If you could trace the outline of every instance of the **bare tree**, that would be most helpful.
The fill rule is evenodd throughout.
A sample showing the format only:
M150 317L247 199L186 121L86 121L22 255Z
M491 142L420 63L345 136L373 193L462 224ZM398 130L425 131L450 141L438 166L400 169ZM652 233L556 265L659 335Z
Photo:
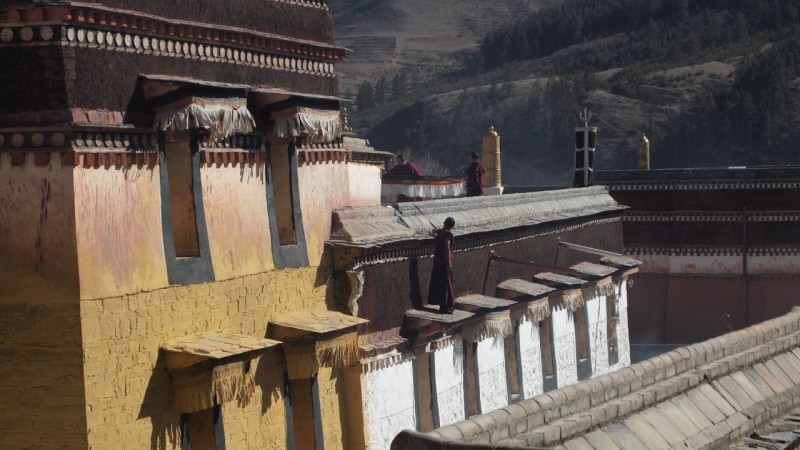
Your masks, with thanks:
M409 147L407 147L399 154L402 154L404 159L414 162L425 176L436 177L445 177L451 175L447 168L443 165L434 157L430 151L415 155Z

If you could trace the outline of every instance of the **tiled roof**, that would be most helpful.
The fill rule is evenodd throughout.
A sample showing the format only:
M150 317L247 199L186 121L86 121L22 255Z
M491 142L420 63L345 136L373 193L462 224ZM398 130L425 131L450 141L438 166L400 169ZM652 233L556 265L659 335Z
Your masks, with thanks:
M331 235L331 242L363 246L378 245L383 243L430 238L433 230L442 226L446 217L454 217L456 224L452 232L457 236L544 224L561 220L587 218L598 214L623 210L625 206L618 204L608 193L606 187L596 187L495 196L445 199L396 204L391 207L368 207L342 209L334 212L334 229Z

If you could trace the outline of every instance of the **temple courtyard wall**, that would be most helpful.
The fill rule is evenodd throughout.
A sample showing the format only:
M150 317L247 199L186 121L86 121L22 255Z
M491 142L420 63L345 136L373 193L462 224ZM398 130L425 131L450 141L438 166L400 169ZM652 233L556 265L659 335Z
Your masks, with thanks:
M514 326L513 333L506 338L491 337L474 341L459 333L428 345L425 351L409 352L393 357L394 363L364 365L363 376L364 421L367 427L368 448L372 450L389 449L392 437L407 429L427 432L424 416L431 412L435 428L456 424L476 414L488 414L494 411L543 394L546 381L542 363L543 355L548 353L541 344L539 329L543 322L524 320ZM557 382L551 389L564 387L629 366L630 360L627 327L627 297L624 286L617 302L618 319L614 325L616 337L612 346L618 347L618 361L609 366L607 325L604 311L607 297L601 294L586 301L586 305L574 312L565 309L553 312L548 319L553 330L553 341L546 344L555 357ZM590 372L580 371L574 315L589 313L588 334L591 347L588 359L592 362Z
M770 430L794 413L800 405L798 393L800 377L800 309L796 308L777 318L697 344L686 346L595 378L560 388L504 408L425 433L406 430L393 441L391 449L418 450L502 448L597 448L719 448L760 443L766 447L766 433L753 433L759 430Z

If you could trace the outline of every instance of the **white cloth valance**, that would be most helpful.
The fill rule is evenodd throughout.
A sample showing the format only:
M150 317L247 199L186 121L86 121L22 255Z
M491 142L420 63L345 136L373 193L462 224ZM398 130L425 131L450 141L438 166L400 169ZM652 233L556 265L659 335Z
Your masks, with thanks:
M245 134L252 133L255 127L255 121L252 115L246 107L244 98L240 101L233 100L215 101L197 99L187 106L176 110L158 112L156 116L156 127L163 131L184 131L192 129L205 129L210 131L210 140L217 141L238 134Z
M341 137L342 127L339 111L321 110L297 106L273 114L274 123L274 133L276 137L281 138L298 137L307 132L307 140L308 144L329 142Z
M465 181L460 178L450 178L430 179L422 178L413 180L403 179L393 179L386 177L382 180L381 191L382 196L391 196L403 195L414 198L436 199L441 198L458 197L465 194Z
M513 334L514 328L509 311L506 310L486 315L484 321L477 324L466 327L462 334L465 340L469 342L479 342L486 339L491 338L495 339L495 344L502 343L503 339Z

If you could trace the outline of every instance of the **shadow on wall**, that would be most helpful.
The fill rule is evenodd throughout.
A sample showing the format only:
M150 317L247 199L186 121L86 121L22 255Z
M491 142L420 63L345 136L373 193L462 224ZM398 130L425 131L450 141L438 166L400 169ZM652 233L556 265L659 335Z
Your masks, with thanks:
M264 414L272 407L274 403L281 401L281 392L284 384L283 371L275 369L283 365L282 357L282 353L278 351L270 351L259 358L256 366L255 381L256 386L261 389L261 413ZM244 406L241 402L239 406Z
M150 418L152 427L151 438L151 450L164 450L177 446L180 441L180 415L174 409L174 401L170 384L170 379L166 368L164 355L160 353L147 385L143 401L137 419Z
M319 267L317 269L314 284L315 289L316 288L326 285L326 309L339 312L349 315L348 302L351 288L349 282L348 277L345 271L334 271L334 258L332 248L328 245L324 245Z

